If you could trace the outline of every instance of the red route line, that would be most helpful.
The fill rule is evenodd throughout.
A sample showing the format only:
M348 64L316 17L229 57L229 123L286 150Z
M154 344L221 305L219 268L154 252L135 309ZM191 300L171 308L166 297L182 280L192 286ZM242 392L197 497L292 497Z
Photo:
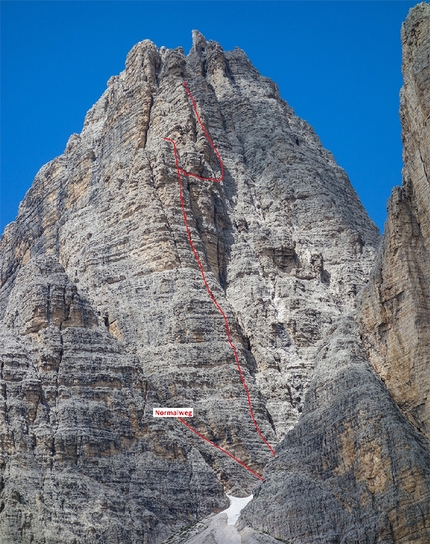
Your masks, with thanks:
M264 481L264 478L252 469L242 461L226 450L220 446L211 441L201 434L184 420L179 417L177 419L187 427L194 433L202 439L211 445L216 448L230 457L246 469L253 474L262 481Z
M229 323L226 315L222 308L216 299L207 281L203 266L194 245L192 238L185 207L185 203L183 193L182 175L195 178L202 181L210 181L220 183L224 177L224 166L220 155L202 122L198 112L196 103L192 95L186 82L183 82L186 91L192 103L197 120L219 161L221 169L221 174L218 178L202 177L187 171L180 167L178 154L176 144L172 139L166 137L164 140L168 141L173 145L179 188L179 192L184 222L190 246L193 253L198 264L205 287L210 297L224 319L228 342L233 351L239 374L246 393L250 414L255 427L260 437L269 449L274 457L276 455L275 451L262 434L255 417L249 391L239 360L237 349L232 341ZM263 479L249 467L226 450L207 439L182 419L177 418L186 426L201 438L215 447L228 455L235 460L245 468L261 479Z

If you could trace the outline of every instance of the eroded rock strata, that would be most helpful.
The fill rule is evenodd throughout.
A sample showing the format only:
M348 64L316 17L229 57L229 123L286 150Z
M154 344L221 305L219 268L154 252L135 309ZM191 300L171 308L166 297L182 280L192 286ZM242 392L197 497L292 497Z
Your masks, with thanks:
M333 326L317 356L314 379L307 393L303 415L295 428L290 431L279 447L277 458L265 467L265 481L254 494L254 499L245 509L241 518L241 527L249 526L285 541L303 544L344 542L349 543L424 543L429 541L430 471L430 453L428 441L411 425L390 396L384 384L371 367L361 343L356 320L346 316Z
M306 395L302 417L279 445L277 458L265 467L266 482L258 487L254 499L244 510L240 520L240 528L251 527L293 544L334 543L380 543L425 544L430 542L430 469L429 408L430 239L430 189L428 173L430 169L430 135L428 126L430 89L430 4L419 4L410 13L402 29L404 86L401 95L401 111L405 162L402 187L394 189L388 208L388 218L383 239L369 284L361 295L357 310L335 323L320 344L311 385Z
M394 189L388 205L388 217L383 242L376 266L371 276L369 287L364 294L362 308L362 329L372 365L383 379L393 398L411 422L430 439L430 161L430 4L423 4L417 6L411 13L402 28L403 62L404 85L401 92L401 109L404 170L402 186Z
M353 319L341 317L356 310L356 295L366 285L380 238L344 173L307 124L280 98L276 85L258 73L241 50L228 51L194 31L191 53L157 47L147 40L136 45L128 55L125 71L109 80L106 92L87 114L82 132L70 138L64 154L42 167L20 207L16 221L7 227L0 243L1 470L0 543L159 543L172 533L228 506L225 490L247 496L255 488L256 478L173 420L152 418L153 406L193 406L195 429L261 472L266 465L267 481L244 512L242 538L250 542L267 542L287 534L274 502L263 524L259 518L269 490L284 513L305 489L310 502L298 505L289 538L333 543L330 523L354 536L361 522L370 539L377 523L387 533L391 520L388 511L403 492L409 495L398 526L424 530L414 517L426 506L428 453L423 436L405 418L368 362ZM221 316L207 294L187 240L179 198L175 160L168 137L176 141L181 167L206 178L219 175L219 163L197 122L182 81L187 80L201 116L223 159L227 174L222 184L184 179L184 198L192 236L213 292L228 317L260 427L272 445L280 444L278 458L268 464L272 455L256 434ZM300 518L322 502L311 497L324 486L311 477L322 469L334 487L323 492L330 500L330 515L320 528L317 514L309 529ZM296 459L295 486L283 489L284 476ZM407 445L410 450L402 462L392 458L392 452ZM338 434L325 434L335 415ZM370 443L357 446L357 428ZM332 355L338 358L338 370L332 368ZM360 396L372 392L366 404ZM374 502L382 511L374 515ZM347 409L342 420L339 407ZM321 465L321 451L328 459Z

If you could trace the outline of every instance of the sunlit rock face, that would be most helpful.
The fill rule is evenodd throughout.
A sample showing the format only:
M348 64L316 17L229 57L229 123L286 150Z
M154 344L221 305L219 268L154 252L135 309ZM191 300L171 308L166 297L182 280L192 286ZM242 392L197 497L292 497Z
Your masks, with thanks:
M410 14L402 28L403 62L404 85L401 92L401 109L404 166L402 187L395 188L388 204L388 217L383 242L369 287L365 292L362 315L363 331L372 364L383 379L393 398L415 427L430 439L430 169L430 62L430 5L424 3L417 6Z
M72 135L63 154L41 168L20 207L17 220L6 228L0 244L1 468L0 543L158 543L177 530L228 507L227 490L236 496L250 495L258 480L234 461L194 435L176 420L152 418L154 406L194 408L193 427L261 473L272 455L255 431L222 317L208 295L188 241L181 209L175 159L169 137L176 142L181 167L202 177L217 177L221 164L200 127L182 82L187 81L202 119L226 166L224 181L218 184L184 177L184 200L191 233L211 289L227 316L261 430L273 447L282 442L279 459L266 468L267 475L284 459L282 452L302 428L297 422L313 416L316 438L297 462L327 450L333 458L327 466L345 478L357 469L357 481L383 495L391 484L395 495L398 483L375 473L388 464L385 424L369 438L369 446L357 444L357 428L366 427L374 412L345 411L348 421L332 441L323 432L340 413L329 406L329 392L317 407L303 401L321 393L314 380L332 380L331 395L346 386L332 372L317 345L335 331L339 318L356 309L356 296L366 284L380 238L345 174L308 125L281 99L276 84L259 74L240 49L228 52L194 31L191 53L157 47L147 40L136 45L128 55L125 71L109 80L107 90L87 114L81 134ZM367 364L352 324L342 336L349 348L361 351L352 362L359 391L376 388L375 411L384 410L387 394ZM248 533L259 530L257 506L264 492L247 506ZM397 412L389 414L399 427L404 424ZM335 514L342 524L349 524L346 514ZM338 508L350 509L347 494ZM267 511L268 530L276 536ZM284 493L277 500L291 501ZM358 454L362 469L355 468Z

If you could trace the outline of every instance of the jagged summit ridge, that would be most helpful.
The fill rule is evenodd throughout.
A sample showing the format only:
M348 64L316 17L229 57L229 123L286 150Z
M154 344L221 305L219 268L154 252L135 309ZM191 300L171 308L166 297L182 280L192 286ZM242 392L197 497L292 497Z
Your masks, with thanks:
M184 183L184 198L191 234L212 291L227 315L260 428L271 444L277 444L297 422L313 372L317 345L339 317L356 306L356 293L365 285L380 237L345 175L311 129L280 97L277 86L254 68L241 50L224 52L219 45L198 35L188 56L180 49L159 49L147 40L136 45L127 56L125 71L109 80L107 89L86 116L83 131L71 137L63 154L41 168L21 205L17 220L7 227L0 243L0 299L2 382L2 478L0 532L5 543L24 538L24 542L159 542L174 530L228 506L224 490L239 495L250 495L256 479L174 421L152 418L154 406L192 406L195 412L193 424L199 432L239 457L254 470L261 472L271 456L255 432L232 353L225 337L224 322L202 285L201 275L189 245L181 211L175 157L166 136L176 142L180 167L201 177L217 177L220 164L198 123L183 82L187 80L202 120L226 165L223 184L208 184L189 177Z

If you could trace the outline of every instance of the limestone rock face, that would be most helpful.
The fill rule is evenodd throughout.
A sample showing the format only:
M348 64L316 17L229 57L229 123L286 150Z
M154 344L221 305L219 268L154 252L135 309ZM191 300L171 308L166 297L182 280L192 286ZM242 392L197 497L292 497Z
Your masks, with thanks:
M286 437L278 448L278 456L265 467L265 481L254 493L254 500L246 506L240 519L241 528L249 526L287 542L304 544L323 543L382 543L424 544L430 540L430 451L428 441L409 423L391 398L385 386L370 365L360 341L356 320L346 316L332 327L318 354L314 378L308 391L303 414L297 425Z
M159 543L175 530L228 507L225 489L238 496L249 495L258 480L234 461L193 434L177 420L152 418L153 407L193 407L195 415L191 423L201 434L238 457L258 473L272 457L255 430L222 317L208 295L187 238L180 202L175 157L167 136L176 142L181 167L202 177L218 177L221 166L198 123L182 81L188 83L203 122L220 152L226 171L222 184L184 178L184 200L191 233L211 288L228 319L259 426L269 442L275 446L296 425L312 375L318 343L341 316L355 308L356 294L365 286L380 238L344 173L307 124L281 99L276 84L259 74L240 49L228 52L194 31L191 53L157 47L147 40L136 45L128 55L125 71L109 80L107 90L87 114L81 134L71 135L64 154L42 167L20 207L17 220L6 228L0 243L1 468L0 543ZM368 417L354 412L341 431L351 457L354 423L364 427ZM363 475L373 474L368 452L360 449ZM375 429L372 445L376 453L388 448L385 436L379 440ZM354 465L353 456L340 471L339 478L348 478ZM392 403L387 421L404 424ZM419 463L405 466L405 485L409 487L408 471L422 469ZM375 490L392 485L375 474ZM367 381L389 403L382 384ZM320 422L315 436L322 437Z
M206 515L225 503L222 487L212 470L176 429L158 429L155 424L149 430L144 416L147 403L156 401L156 393L145 378L138 356L126 352L123 345L101 325L97 325L97 318L89 303L77 294L77 289L56 259L51 256L40 256L30 260L20 269L9 297L13 310L7 309L2 334L2 392L1 425L2 511L0 537L1 543L36 542L144 542L151 534L166 535L169 531L159 523L175 526L183 518L183 504L186 512L194 511L196 515ZM167 507L164 497L166 488L177 499ZM198 482L191 496L184 482ZM167 434L160 442L160 432Z
M412 423L430 439L430 165L430 4L422 3L412 10L402 29L404 87L401 93L401 112L404 150L403 156L404 164L402 187L394 189L388 205L388 218L382 245L377 264L372 274L370 284L363 297L362 312L362 330L371 361L375 369L385 382L393 398Z
M239 528L260 531L291 544L374 543L427 544L430 540L430 445L429 441L430 317L430 189L428 173L430 169L430 141L427 123L430 109L430 4L419 4L410 13L402 29L404 85L401 106L405 162L403 186L395 189L391 198L385 234L369 284L360 297L358 308L335 323L320 344L311 384L307 392L302 416L278 447L278 456L265 467L265 480L254 493L254 500L245 507L239 521Z

